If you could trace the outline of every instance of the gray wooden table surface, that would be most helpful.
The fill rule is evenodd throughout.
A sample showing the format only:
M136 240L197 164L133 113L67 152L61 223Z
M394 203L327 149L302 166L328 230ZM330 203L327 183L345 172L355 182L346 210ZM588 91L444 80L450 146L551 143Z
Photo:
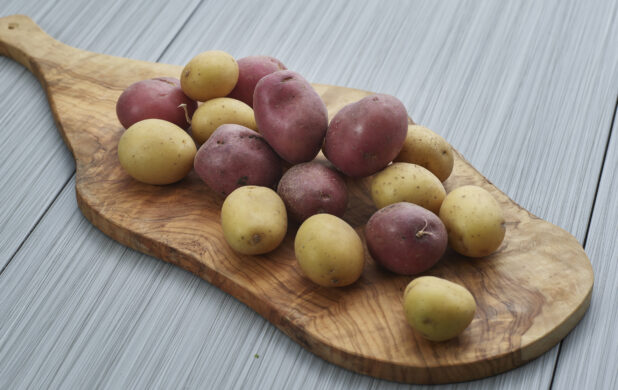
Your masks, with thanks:
M114 2L57 0L0 0L0 15L27 14L53 37L81 49L144 60L183 64L202 50L223 49L238 58L253 54L271 54L312 81L392 94L401 99L414 119L440 133L491 181L527 210L571 232L583 244L596 272L591 306L581 323L557 346L530 363L502 375L443 388L470 389L618 389L618 173L618 141L616 111L618 88L618 1L435 1L389 0L260 1L224 0L199 1L139 0ZM125 388L396 389L410 387L357 374L332 365L306 351L247 307L193 275L110 240L87 222L77 209L74 186L74 162L55 127L46 98L35 77L15 62L0 56L0 388Z

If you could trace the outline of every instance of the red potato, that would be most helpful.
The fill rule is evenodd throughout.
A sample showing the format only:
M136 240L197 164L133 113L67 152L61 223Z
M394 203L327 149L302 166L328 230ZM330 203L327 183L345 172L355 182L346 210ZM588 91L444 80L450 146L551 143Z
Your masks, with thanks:
M333 117L327 131L323 147L324 154L335 167L348 176L356 178L369 176L385 168L399 153L405 140L407 132L407 114L404 105L395 97L383 94L378 94L366 97L357 102L345 106Z
M406 275L414 275L422 272L430 268L437 263L446 250L448 239L446 228L440 219L433 213L415 204L404 202L400 202L388 206L379 210L371 216L365 228L365 235L368 249L373 259L386 268L396 273Z
M302 222L314 214L326 213L342 217L347 207L348 197L346 184L343 178L335 171L317 162L313 161L296 165L286 171L279 183L277 191L284 202L289 216L297 222Z
M259 131L281 158L292 164L296 164L312 160L318 153L322 145L328 124L328 114L325 104L317 93L307 81L297 73L287 70L275 72L262 78L255 87L253 107L255 118Z
M135 123L147 119L159 119L168 121L186 130L190 125L186 118L185 110L180 105L185 103L190 119L197 107L197 102L185 95L181 89L179 80L171 77L161 77L137 82L129 86L120 96L116 105L116 111L118 119L124 128L128 128Z
M200 148L195 157L194 168L199 177L213 190L220 195L226 196L239 187L247 185L253 185L274 188L282 174L281 160L264 139L261 135L250 129L240 125L232 124L224 124L218 128Z
M228 97L242 101L253 108L253 96L256 85L260 79L274 72L287 69L284 64L275 58L267 56L250 56L242 58L237 61L239 69L239 76L235 87Z

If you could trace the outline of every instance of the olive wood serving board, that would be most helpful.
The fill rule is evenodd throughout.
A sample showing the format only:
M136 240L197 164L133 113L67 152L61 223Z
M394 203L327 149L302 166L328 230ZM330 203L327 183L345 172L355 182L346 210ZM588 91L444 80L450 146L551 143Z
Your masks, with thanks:
M245 256L234 253L224 241L220 224L220 209L223 199L207 188L193 172L181 182L166 186L145 185L132 180L119 165L116 150L118 140L123 130L115 115L115 103L122 91L133 82L159 76L179 77L181 67L102 55L73 48L51 38L26 16L14 15L0 19L0 54L10 57L27 67L40 81L45 90L60 133L76 160L76 199L85 217L106 234L122 244L176 265L195 274L245 303L309 351L335 364L360 373L390 380L411 383L439 383L463 381L489 376L514 368L544 353L560 341L579 322L589 305L593 283L593 269L581 245L567 232L529 213L502 193L456 152L454 171L445 184L447 191L464 184L475 184L487 189L499 202L505 214L507 228L505 240L496 253L481 259L464 258L449 249L441 261L425 274L439 276L466 286L475 297L478 307L472 323L460 336L447 342L435 343L424 340L409 327L403 315L402 292L413 277L397 276L378 267L367 254L363 276L352 286L339 289L319 287L303 277L294 256L293 239L297 226L291 225L282 245L271 253L261 256ZM350 203L344 218L363 236L363 226L375 209L366 190L366 183L349 181ZM366 96L369 92L334 86L313 84L328 107L330 118L344 105Z

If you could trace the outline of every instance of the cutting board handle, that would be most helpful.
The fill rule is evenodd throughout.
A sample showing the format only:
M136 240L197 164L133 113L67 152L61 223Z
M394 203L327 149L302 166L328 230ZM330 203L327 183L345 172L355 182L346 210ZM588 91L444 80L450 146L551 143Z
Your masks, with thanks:
M47 34L33 21L25 15L12 15L0 18L0 54L13 59L27 68L38 78L46 93L60 133L75 158L78 174L82 165L89 164L97 153L115 153L116 142L112 138L117 138L122 128L121 124L117 121L114 107L118 97L125 88L136 81L154 77L166 76L179 77L179 70L175 66L128 59L90 52L74 48L56 40ZM93 119L85 122L84 118Z
M39 60L43 58L58 63L63 63L63 58L67 58L67 52L75 50L69 46L57 41L48 35L33 21L28 17L24 15L12 15L0 18L0 54L13 59L27 68L40 79L42 78L39 68Z

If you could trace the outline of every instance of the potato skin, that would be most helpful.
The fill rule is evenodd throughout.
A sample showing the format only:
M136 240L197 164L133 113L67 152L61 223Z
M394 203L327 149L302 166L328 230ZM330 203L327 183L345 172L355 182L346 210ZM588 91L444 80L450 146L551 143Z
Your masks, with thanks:
M401 149L406 136L408 119L405 107L398 99L392 96L383 94L376 94L364 98L357 102L345 106L334 116L329 125L322 150L327 158L335 167L348 176L357 178L371 175L383 169L397 156Z
M415 204L404 202L400 202L388 206L379 210L371 216L365 228L365 236L368 249L373 259L378 263L393 272L404 275L414 275L425 271L437 263L445 252L447 245L447 233L443 224L435 214Z
M159 185L171 184L184 178L192 170L194 157L196 153L196 147L190 136L181 128L167 121L156 119L148 119L136 123L124 132L118 143L118 156L121 165L130 176L143 183Z
M322 145L328 124L328 114L325 104L317 93L307 81L297 73L287 70L272 73L262 78L256 85L254 95L254 112L259 131L281 158L292 164L296 164L312 160L318 153Z
M423 276L414 279L406 288L404 294L404 310L406 318L411 327L417 331L425 338L432 341L444 341L454 338L464 331L473 319L476 309L476 303L473 296L465 287L441 278L430 276Z
M419 165L427 169L431 172L443 183L450 175L453 169L454 163L454 158L452 148L448 142L442 137L428 128L418 125L409 125L407 135L402 148L399 154L394 161L411 163Z
M400 162L392 164L374 176L371 185L371 196L376 207L379 209L391 204L399 202L408 202L416 204L429 210L437 215L439 213L440 207L446 195L446 192L440 180L428 170L418 165Z
M342 217L347 208L348 196L346 184L342 177L335 171L320 163L313 161L296 165L287 170L279 182L277 191L285 203L289 217L298 222L302 222L314 214L326 213Z
M170 77L160 77L141 81L132 84L127 88L123 92L117 100L116 109L117 116L120 122L125 129L142 120L149 119L159 119L169 121L182 128L187 129L189 125L183 108L178 106L185 103L190 118L197 108L197 102L185 95L182 90L178 79Z
M340 287L352 284L361 276L364 264L364 251L362 241L354 229L340 218L329 214L317 214L308 218L299 228L294 242L295 254L303 273L316 284L327 287Z
M287 233L287 219L285 207L282 200L272 189L258 186L244 186L233 191L224 201L221 211L221 220L224 237L226 241L234 251L248 255L255 255L267 253L278 247Z
M237 61L229 54L222 51L214 50L200 53L191 59L185 66L182 71L180 80L182 89L186 95L195 100L204 101L218 97L223 97L229 94L233 89L237 82L239 73Z
M467 257L482 257L487 256L497 250L504 238L506 230L504 216L499 204L488 191L478 186L468 185L453 189L445 198L440 209L439 215L446 227L448 234L450 246L457 252Z
M269 56L249 56L237 60L239 68L239 77L236 85L228 97L239 100L253 108L253 96L255 87L259 80L269 74L282 70L287 70L284 64L277 59Z
M230 98L222 97L224 98L215 98L207 101L200 105L193 116L191 125L193 138L199 144L205 143L218 127L224 124L237 124L253 130L257 130L257 126L255 120L253 110L247 105L241 101Z
M282 173L281 161L259 133L240 125L232 124L227 124L219 127L208 140L200 148L195 156L195 170L199 177L214 191L222 196L226 196L239 187L246 185L252 185L268 187L274 187L280 178Z

